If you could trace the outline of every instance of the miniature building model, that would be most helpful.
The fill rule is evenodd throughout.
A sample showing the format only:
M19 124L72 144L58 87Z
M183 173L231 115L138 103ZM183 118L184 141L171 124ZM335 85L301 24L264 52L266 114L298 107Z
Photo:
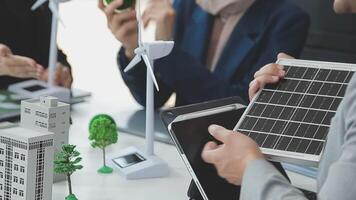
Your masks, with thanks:
M41 132L16 126L10 126L8 127L0 127L0 200L48 200L52 199L53 169L53 158L54 154L53 150L54 134L47 132Z
M56 97L44 96L39 99L34 99L22 101L21 108L21 126L27 128L43 132L49 132L54 133L54 150L55 154L59 151L64 144L68 144L69 131L70 123L70 105L60 102ZM66 176L55 174L54 181L64 180Z

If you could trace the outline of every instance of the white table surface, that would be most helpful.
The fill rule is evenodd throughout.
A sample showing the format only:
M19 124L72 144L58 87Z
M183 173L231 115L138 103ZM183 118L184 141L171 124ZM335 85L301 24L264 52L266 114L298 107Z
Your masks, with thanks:
M88 124L92 116L103 112L111 114L113 110L108 106L101 105L90 102L79 105L76 105L72 113L73 117L73 124L70 131L70 143L78 146L78 150L82 153L84 169L78 172L73 175L73 188L75 193L79 199L88 200L105 200L128 199L132 200L153 199L162 199L179 200L186 199L186 192L190 181L190 177L174 146L160 143L156 143L156 154L168 163L171 171L170 175L164 178L129 181L125 179L117 173L106 175L99 175L96 171L102 164L102 154L100 149L93 149L90 145L88 138ZM144 139L129 135L124 133L120 133L118 143L108 148L108 156L115 156L115 153L129 146L135 145L144 149ZM296 186L308 189L315 190L315 181L311 179L292 173L288 173L293 182ZM67 187L66 182L54 183L53 192L53 200L62 200L67 194Z
M116 65L116 55L120 45L108 30L104 15L97 9L97 0L75 0L61 5L61 16L66 26L59 29L59 45L67 54L73 68L74 80L74 87L93 92L93 96L90 102L74 106L72 113L73 121L70 131L70 143L78 145L78 150L82 153L84 169L74 174L72 179L74 192L80 200L157 200L161 199L178 200L186 199L186 192L190 181L190 177L174 146L156 143L156 152L159 157L168 162L171 172L168 177L156 179L132 181L127 181L116 173L109 175L99 175L96 171L102 164L102 154L100 149L92 149L88 139L88 125L91 118L95 115L101 113L113 114L129 108L134 108L138 106L133 99L123 82ZM132 145L144 148L144 139L120 133L118 144L113 145L107 149L108 156L112 156L120 150ZM289 173L293 183L299 187L315 190L315 181L293 173ZM63 200L68 191L66 182L54 183L53 192L53 200Z
M165 178L152 179L148 180L130 181L126 180L117 173L106 175L97 174L97 170L102 164L102 153L100 149L93 149L90 145L88 138L88 124L92 116L106 109L100 109L100 106L90 103L84 104L75 106L73 113L73 124L70 131L70 143L78 146L78 150L82 153L84 168L73 175L73 189L78 198L84 200L107 200L128 199L132 200L153 199L185 199L186 195L186 191L189 184L190 177L175 148L172 146L160 143L156 143L156 154L169 163L171 172L169 176ZM115 156L115 153L126 147L133 145L144 148L144 139L122 133L120 133L118 143L112 146L107 149L108 157ZM53 200L62 200L67 194L67 186L66 182L54 183L53 192Z

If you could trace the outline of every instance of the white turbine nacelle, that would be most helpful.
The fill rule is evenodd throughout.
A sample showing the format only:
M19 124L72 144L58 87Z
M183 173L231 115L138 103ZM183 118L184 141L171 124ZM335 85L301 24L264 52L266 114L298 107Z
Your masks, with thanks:
M138 9L136 16L138 23L138 47L134 51L136 55L125 69L124 72L127 72L133 68L140 62L143 60L146 66L147 70L147 76L151 76L153 82L157 90L159 92L159 88L158 83L154 74L153 66L154 64L154 60L167 56L172 50L174 46L174 42L172 41L158 41L146 43L145 44L142 40L142 20L140 15L141 11L140 0L138 0L137 3L137 11ZM147 96L149 96L151 91L147 90Z
M143 45L147 52L150 59L154 60L162 58L170 54L174 46L174 42L172 41L153 41L155 42L145 43Z
M151 76L157 91L159 91L159 88L158 83L155 77L153 69L153 61L157 59L162 58L170 54L174 46L174 42L172 41L156 41L154 42L144 43L140 43L140 46L134 50L136 55L133 59L125 69L124 72L127 72L134 68L137 64L143 60L149 73L148 75Z

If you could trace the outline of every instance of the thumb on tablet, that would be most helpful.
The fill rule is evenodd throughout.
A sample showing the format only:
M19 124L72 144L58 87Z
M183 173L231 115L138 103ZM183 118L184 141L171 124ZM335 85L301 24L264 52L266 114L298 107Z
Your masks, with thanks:
M223 143L226 143L228 141L229 137L232 133L233 132L229 130L224 128L224 127L216 125L212 125L210 126L209 126L208 130L209 132L214 138Z
M202 155L201 155L204 161L208 163L214 163L216 159L216 151L215 151L218 147L218 145L214 142L208 142L205 146L202 152Z

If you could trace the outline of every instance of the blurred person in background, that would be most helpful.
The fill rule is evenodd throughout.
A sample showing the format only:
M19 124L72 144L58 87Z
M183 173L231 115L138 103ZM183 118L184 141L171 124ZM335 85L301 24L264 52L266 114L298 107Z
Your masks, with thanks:
M7 89L8 86L15 83L30 79L37 79L47 81L48 77L47 65L48 65L50 41L51 29L51 23L52 15L48 7L48 3L46 3L36 10L32 12L31 8L35 1L36 0L0 0L0 24L1 28L0 33L0 89ZM55 84L63 87L70 88L73 82L70 65L67 60L66 56L60 49L58 52L58 62L55 80Z

